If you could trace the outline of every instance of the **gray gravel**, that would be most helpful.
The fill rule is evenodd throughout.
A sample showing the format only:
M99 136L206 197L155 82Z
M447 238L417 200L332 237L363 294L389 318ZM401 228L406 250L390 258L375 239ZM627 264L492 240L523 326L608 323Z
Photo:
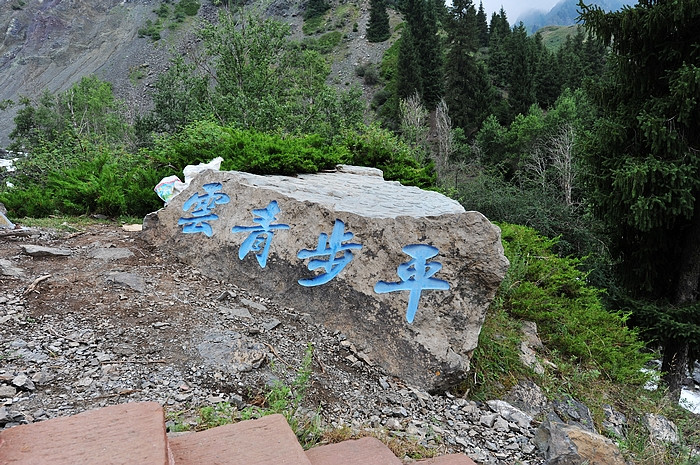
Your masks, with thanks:
M0 268L0 429L77 413L102 406L139 401L158 401L171 413L182 412L181 421L191 421L199 408L227 400L242 409L274 381L291 382L309 344L314 345L312 383L302 407L307 412L320 412L324 428L381 429L395 436L414 438L424 445L444 452L465 452L480 464L539 464L545 461L533 445L534 421L495 402L481 404L446 393L432 395L406 385L370 365L372 356L341 333L332 333L309 322L308 309L291 308L228 283L211 280L152 249L136 233L124 231L116 225L98 225L75 234L40 231L35 236L0 239L0 258L23 272L5 276ZM27 244L72 251L68 257L31 257L22 251ZM37 277L51 275L26 293Z

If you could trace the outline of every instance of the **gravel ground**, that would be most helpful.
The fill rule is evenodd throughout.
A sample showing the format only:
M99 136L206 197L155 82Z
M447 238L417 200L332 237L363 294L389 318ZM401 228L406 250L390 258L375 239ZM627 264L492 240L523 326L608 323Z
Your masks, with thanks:
M348 426L355 430L377 429L398 437L410 437L440 452L465 452L481 464L538 464L544 461L531 442L536 424L503 412L497 403L481 404L448 394L429 395L390 377L362 359L362 350L340 333L333 333L310 322L306 310L284 307L283 299L274 301L227 282L212 280L177 262L142 240L139 232L130 232L115 224L99 224L74 232L35 229L31 235L0 236L0 429L124 402L157 401L183 422L193 421L199 408L227 401L241 409L259 401L261 393L277 379L290 384L300 366L309 343L313 348L311 384L302 407L320 413L324 428Z

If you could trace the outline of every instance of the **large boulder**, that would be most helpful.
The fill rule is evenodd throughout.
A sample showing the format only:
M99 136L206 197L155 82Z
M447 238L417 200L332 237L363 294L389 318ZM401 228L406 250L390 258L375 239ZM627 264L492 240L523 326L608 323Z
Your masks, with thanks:
M144 218L144 234L151 242L211 276L228 281L308 313L314 321L341 332L363 352L363 359L381 366L388 373L426 390L437 391L461 381L468 370L471 353L475 349L486 311L509 265L500 242L500 230L478 212L466 212L458 203L438 193L384 181L379 170L342 166L335 172L296 176L261 176L238 172L205 171L197 176L187 189L171 200L166 207Z

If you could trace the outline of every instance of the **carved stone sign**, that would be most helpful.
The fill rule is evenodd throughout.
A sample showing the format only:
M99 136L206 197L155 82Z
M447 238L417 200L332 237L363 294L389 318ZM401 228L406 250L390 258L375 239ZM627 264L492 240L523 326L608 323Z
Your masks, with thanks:
M340 165L337 172L290 177L253 175L248 173L207 171L198 175L188 188L170 201L166 207L145 217L144 228L147 238L208 275L226 279L295 308L303 309L317 322L344 333L371 361L416 387L434 391L453 385L464 378L488 307L508 267L500 241L500 230L478 212L465 212L460 204L438 193L384 181L379 170Z

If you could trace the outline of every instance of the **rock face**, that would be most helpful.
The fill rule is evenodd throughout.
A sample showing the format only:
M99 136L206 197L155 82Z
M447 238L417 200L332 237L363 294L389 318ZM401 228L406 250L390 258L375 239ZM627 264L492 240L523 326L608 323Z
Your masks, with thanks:
M546 464L555 465L625 465L625 461L618 447L609 439L594 432L584 430L574 425L565 424L556 414L550 413L537 430L534 441L540 451L544 453L546 460Z
M460 381L468 370L471 353L475 348L485 313L508 267L500 241L500 231L478 212L465 212L459 204L439 194L384 181L379 171L342 166L338 172L292 177L251 175L246 173L206 171L198 176L188 189L170 201L167 207L145 217L144 233L150 241L214 278L225 279L307 312L310 319L345 335L363 358L381 366L389 374L433 392Z

